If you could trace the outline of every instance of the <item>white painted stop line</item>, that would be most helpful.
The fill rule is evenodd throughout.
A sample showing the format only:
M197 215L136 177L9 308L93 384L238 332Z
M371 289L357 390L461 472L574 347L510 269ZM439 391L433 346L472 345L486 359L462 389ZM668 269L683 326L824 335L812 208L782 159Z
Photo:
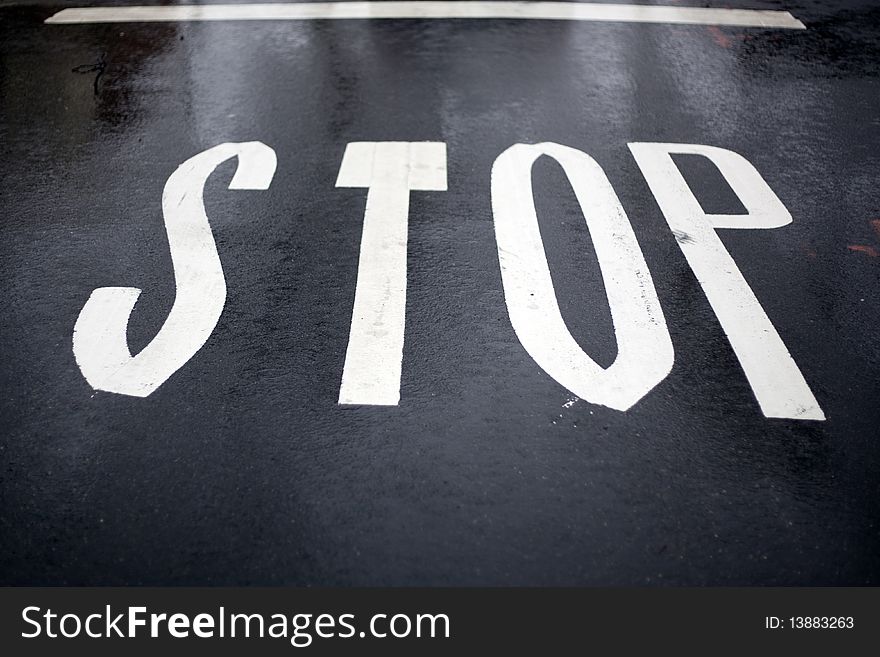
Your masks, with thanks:
M389 1L385 2L341 2L143 6L93 7L68 8L56 13L44 22L52 24L80 24L97 23L254 20L361 19L451 19L455 18L559 20L735 26L759 28L807 29L804 24L786 11L688 7L627 4L592 4L568 2L535 2Z

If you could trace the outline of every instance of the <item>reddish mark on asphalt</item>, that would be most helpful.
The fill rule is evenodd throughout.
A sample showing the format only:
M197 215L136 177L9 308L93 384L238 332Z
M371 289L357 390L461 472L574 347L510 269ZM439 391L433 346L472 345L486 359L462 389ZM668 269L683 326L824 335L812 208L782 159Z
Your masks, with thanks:
M865 253L871 257L880 257L880 252L873 247L864 245L848 245L847 247L850 251L857 252Z
M725 33L722 29L716 26L710 26L707 28L710 35L717 45L727 49L731 48L735 41L747 41L752 39L751 35Z
M880 219L874 219L869 222L872 226L875 232L877 233L878 237L880 237Z
M710 26L708 30L714 41L720 46L726 48L730 48L732 44L732 40L717 26Z

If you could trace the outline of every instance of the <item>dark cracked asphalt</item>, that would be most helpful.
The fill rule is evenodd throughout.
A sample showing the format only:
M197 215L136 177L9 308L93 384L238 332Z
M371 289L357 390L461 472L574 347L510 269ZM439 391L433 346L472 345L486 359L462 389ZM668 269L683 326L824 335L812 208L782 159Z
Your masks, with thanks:
M0 5L0 222L0 460L0 584L24 585L879 585L880 571L880 6L875 2L741 0L724 6L790 11L807 29L492 19L427 19L44 24L62 3L20 2ZM675 353L672 371L626 412L580 399L542 369L519 342L507 310L493 223L490 176L494 160L514 143L555 142L587 153L601 165L625 209L653 280ZM718 230L723 242L828 418L820 421L765 417L728 339L628 148L631 141L705 144L737 152L754 166L792 215L792 224L768 230ZM204 200L228 288L223 314L204 346L147 398L92 389L73 356L73 326L94 288L125 285L143 290L127 328L133 354L153 340L176 295L161 202L165 180L187 159L220 143L262 141L277 154L277 171L267 191L228 190L236 163L224 162L206 183ZM338 405L357 277L367 189L335 187L346 144L364 141L445 142L449 190L410 193L405 339L398 406ZM596 251L576 198L560 166L546 156L535 163L532 178L537 215L563 320L580 347L605 368L619 351ZM745 209L711 161L694 155L675 158L705 212L741 214Z

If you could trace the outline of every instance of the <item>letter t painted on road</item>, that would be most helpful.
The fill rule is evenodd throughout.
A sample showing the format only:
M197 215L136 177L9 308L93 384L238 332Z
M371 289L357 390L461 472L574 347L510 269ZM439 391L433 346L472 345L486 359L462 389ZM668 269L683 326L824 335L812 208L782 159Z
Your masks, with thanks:
M393 406L399 403L405 324L409 191L443 191L447 190L446 145L441 142L354 142L347 145L336 183L337 187L368 188L361 243L353 314L338 403Z

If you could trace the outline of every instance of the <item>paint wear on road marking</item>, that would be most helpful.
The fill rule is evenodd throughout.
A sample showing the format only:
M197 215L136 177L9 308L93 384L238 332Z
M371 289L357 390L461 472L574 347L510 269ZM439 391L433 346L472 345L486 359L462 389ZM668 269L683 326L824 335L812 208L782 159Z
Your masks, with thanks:
M535 145L518 144L508 149L497 158L492 169L492 201L497 247L507 308L515 332L526 350L541 368L567 389L582 399L623 411L627 410L665 378L671 370L674 359L673 346L648 268L629 221L612 186L599 164L585 153L559 144L544 143ZM532 189L532 165L540 156L549 156L561 165L580 204L597 256L612 317L618 353L611 366L603 368L580 348L565 325L557 301L536 214Z

